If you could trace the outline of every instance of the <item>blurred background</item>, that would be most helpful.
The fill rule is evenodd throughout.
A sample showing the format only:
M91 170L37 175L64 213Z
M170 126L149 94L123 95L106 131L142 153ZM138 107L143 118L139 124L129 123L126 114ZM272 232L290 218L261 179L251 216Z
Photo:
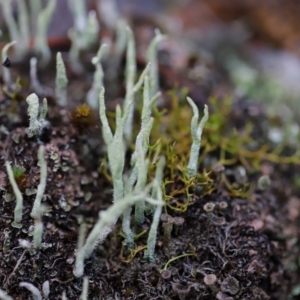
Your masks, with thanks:
M279 114L288 121L296 115L299 116L300 74L300 2L296 0L264 0L258 1L244 0L106 0L86 0L88 9L97 11L98 16L101 26L101 37L105 36L114 25L119 17L125 18L131 25L136 35L138 55L143 56L147 45L153 36L153 29L159 27L163 33L168 34L168 39L160 45L160 61L167 60L166 65L172 66L172 71L197 85L202 87L202 97L229 94L239 98L248 98L264 104L271 114ZM61 41L67 38L68 31L73 24L72 16L69 7L69 0L59 0L48 32L50 41ZM0 12L0 27L5 33L5 24Z

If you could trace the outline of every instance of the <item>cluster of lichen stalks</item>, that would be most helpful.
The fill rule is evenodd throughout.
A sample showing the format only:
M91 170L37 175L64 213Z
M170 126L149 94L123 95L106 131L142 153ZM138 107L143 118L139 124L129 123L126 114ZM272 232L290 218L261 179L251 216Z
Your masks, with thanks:
M134 233L131 228L131 210L134 205L135 213L134 219L137 224L142 224L144 220L144 214L146 210L153 213L152 223L148 236L145 258L151 261L155 260L155 250L157 231L163 206L165 205L162 187L164 180L165 157L157 153L155 176L147 183L149 161L146 157L150 148L149 139L154 120L151 116L156 101L160 96L158 89L158 73L156 53L157 44L164 38L158 30L149 47L148 54L149 63L136 83L136 65L134 36L128 27L126 33L127 39L126 93L122 112L120 105L116 109L116 128L114 134L111 129L106 114L103 83L103 72L100 60L106 45L101 45L97 55L92 61L96 66L94 81L87 98L90 106L99 109L103 137L107 147L108 163L113 185L113 204L105 211L99 211L99 218L87 238L85 238L85 227L83 223L79 231L78 246L74 271L75 277L82 277L84 270L84 260L90 257L96 245L102 242L111 231L122 214L122 229L125 236L124 242L130 249L134 249ZM44 229L42 219L44 208L42 203L47 181L47 162L45 158L45 146L41 145L38 152L38 164L40 168L40 183L35 191L36 195L31 213L34 223L33 242L26 240L19 241L21 247L38 251L41 246ZM190 159L184 170L185 177L194 178L197 173L202 130L208 118L208 110L206 105L204 111L204 118L199 122L199 110L191 99L187 98L188 103L192 106L194 115L191 121L191 130L193 141L190 152ZM28 137L38 139L47 123L46 119L48 107L46 98L44 98L41 112L39 105L39 99L37 95L32 93L27 98L29 120ZM5 161L6 168L9 180L13 193L6 192L6 197L15 198L14 221L10 224L16 228L22 228L23 195L17 183L19 175L16 167L12 167L10 161ZM143 88L143 103L140 130L136 137L135 146L131 159L131 170L128 175L124 173L125 157L126 149L132 142L132 131L135 95ZM67 90L68 81L62 56L58 53L56 59L56 87L55 91L57 104L64 108L68 105ZM4 87L3 91L8 94L16 88L11 79L10 70L4 67L3 72ZM36 75L36 60L31 60L31 82L38 92L42 89ZM90 115L87 106L83 106L72 115L73 121L85 119ZM41 299L41 294L37 288L28 282L21 282L20 286L28 288L36 299ZM2 50L2 60L5 61L8 49L16 43L12 41ZM84 278L82 298L86 300L87 294L88 279ZM43 285L43 292L46 299L50 291L49 282ZM11 299L4 291L0 291L0 296L4 299Z
M99 109L103 137L107 147L109 169L114 190L113 203L106 211L99 212L99 219L86 239L84 235L86 231L83 223L80 227L74 272L75 277L82 277L84 260L91 256L95 246L102 242L111 231L122 213L122 228L125 238L124 243L132 253L127 261L131 260L138 251L145 250L145 258L151 261L155 259L156 236L160 219L163 223L165 241L169 241L172 230L177 231L184 219L177 217L173 218L161 212L163 206L179 212L187 211L191 198L190 189L199 184L202 188L202 195L211 194L216 188L209 171L198 172L198 163L215 150L220 149L220 158L213 165L221 166L232 165L239 160L246 168L250 165L257 166L263 159L280 162L292 162L296 160L296 156L289 158L281 158L277 155L267 152L265 146L254 151L248 151L245 145L253 143L250 137L251 128L247 128L243 137L234 132L230 136L223 134L222 129L226 128L227 114L231 108L229 101L221 106L214 100L210 101L215 112L207 124L206 133L202 140L203 149L199 159L199 152L203 127L208 118L208 111L206 106L203 119L199 122L198 109L191 99L187 98L193 112L192 119L190 110L179 108L175 98L171 112L166 115L158 111L155 103L160 96L158 92L158 70L156 52L156 46L165 38L158 30L150 45L147 54L148 65L136 83L135 41L131 30L125 26L120 26L116 44L122 45L122 38L126 42L115 51L114 55L121 53L122 48L126 44L126 93L122 111L119 105L116 109L116 130L112 132L106 114L103 83L104 73L100 62L108 46L102 44L92 62L96 67L93 83L86 97L88 105L85 104L75 109L71 114L72 122L82 131L94 121L90 113L92 109ZM19 245L24 248L39 251L42 242L43 228L42 218L43 210L42 200L46 188L47 164L44 154L45 148L41 144L38 154L40 173L40 180L31 214L34 224L33 242L22 240ZM32 94L27 97L29 120L28 136L38 138L47 122L46 117L48 108L46 98L39 113L39 100L36 94ZM23 171L6 161L7 172L14 194L6 193L4 197L17 198L14 213L14 220L11 225L19 229L22 225L23 193L19 186ZM153 219L146 246L135 248L134 241L134 233L131 227L131 209L135 207L134 221L138 224L144 223L144 211L153 213ZM55 92L57 104L64 108L68 105L67 85L68 81L62 56L58 53L56 59L56 87ZM131 171L125 174L124 170L126 149L132 144L133 120L136 96L143 89L143 103L141 111L141 124L137 134L131 160ZM246 185L238 188L230 186L223 171L214 169L221 183L225 185L233 197L248 197L253 190ZM43 89L36 76L36 59L32 58L30 62L31 68L30 73L31 85L39 95ZM3 68L4 92L8 94L17 88L12 82L9 69ZM79 45L74 44L70 56L71 64L79 74L82 67L78 60ZM24 282L19 285L30 290L36 299L41 299L41 292L30 283ZM215 285L216 277L213 273L204 277L204 282L216 293ZM162 276L168 277L168 265L176 259L195 254L189 253L170 259L162 270ZM179 131L175 129L174 121L179 119L188 123L191 117L191 126L181 126ZM171 144L163 137L159 140L160 127L164 127L171 137ZM88 278L84 277L82 299L87 299L88 289ZM2 61L6 61L8 49L16 43L12 41L2 50ZM171 202L180 194L186 195L186 203ZM48 51L41 48L35 48L42 53L43 64L48 58ZM174 178L177 174L183 184L183 189L177 189ZM204 208L208 215L212 212L214 203L207 203ZM44 298L50 291L49 282L45 282L43 288ZM4 291L0 291L0 298L11 299ZM50 1L47 13L52 11L54 1ZM84 37L78 26L77 35ZM191 140L190 133L192 133L192 144L190 149ZM231 159L225 158L230 153ZM154 135L150 136L152 127ZM155 141L152 146L150 140ZM186 137L186 142L181 140Z

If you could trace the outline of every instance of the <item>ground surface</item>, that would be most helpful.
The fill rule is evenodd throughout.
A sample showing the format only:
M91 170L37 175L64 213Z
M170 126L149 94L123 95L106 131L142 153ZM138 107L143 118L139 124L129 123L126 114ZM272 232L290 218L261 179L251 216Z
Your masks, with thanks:
M86 261L85 271L90 283L90 299L180 299L207 299L212 299L213 292L203 281L205 274L216 274L216 291L227 295L227 299L287 299L295 273L288 270L288 264L295 263L296 256L290 256L292 237L297 237L298 231L295 227L298 214L291 205L298 206L291 181L291 176L296 170L294 164L277 164L261 161L259 170L247 169L238 161L224 168L207 168L208 175L204 175L203 164L199 172L205 177L190 190L190 204L185 212L179 213L166 206L166 213L184 218L184 224L172 232L171 238L166 237L161 226L157 242L157 260L153 263L144 262L142 250L129 262L123 262L131 256L122 246L122 238L117 227L104 244L97 249L92 258ZM42 220L45 227L42 249L27 251L19 246L18 239L30 240L33 222L30 216L34 196L24 196L22 230L11 227L15 203L5 201L3 191L1 195L1 275L4 288L16 299L28 299L28 294L18 286L21 281L28 281L40 288L45 281L50 281L50 299L58 299L65 289L69 299L78 299L83 279L75 279L72 272L79 228L78 219L82 218L89 224L94 224L99 210L107 207L111 201L111 185L99 168L101 161L104 156L99 125L86 133L79 133L70 122L69 114L50 102L48 119L51 124L41 137L45 141L48 173L45 204L49 207ZM39 181L39 169L37 165L38 140L26 136L28 123L24 98L14 106L12 100L2 94L1 99L1 179L6 190L10 190L4 165L5 159L25 168L25 178L20 184L23 190L36 188ZM226 131L230 132L235 125L243 133L245 120L254 118L249 113L248 105L253 109L257 106L241 101L231 107L230 118L224 120L228 125ZM243 183L256 183L262 173L271 174L271 186L264 191L248 187L241 193ZM180 193L168 199L168 203L173 208L186 201L186 194ZM184 185L178 174L173 185L166 186L166 194L170 195ZM266 118L261 114L253 132L263 132ZM212 215L204 211L204 205L210 201L216 205ZM219 149L206 155L206 160L218 161ZM172 262L164 273L160 273L167 261L183 254L187 255ZM152 217L148 216L143 228L136 228L137 233L148 230ZM145 245L147 234L136 240L137 250ZM224 175L227 180L234 191L225 187ZM226 203L227 207L222 209L219 203ZM228 288L228 280L233 285Z
M89 279L89 299L250 299L272 299L276 300L297 299L297 293L294 289L299 281L298 259L299 255L299 183L295 175L299 172L299 156L293 146L285 144L281 151L267 136L274 125L282 125L278 119L270 119L263 108L252 100L236 97L229 101L224 95L233 91L224 71L218 64L210 64L205 70L211 77L195 76L195 70L203 64L194 57L190 57L190 63L180 74L166 58L166 53L162 53L160 70L162 79L163 101L159 109L168 108L163 118L155 113L156 120L151 139L152 145L161 137L162 153L167 156L166 179L173 182L164 185L166 206L164 212L175 218L180 216L185 222L178 227L174 226L170 236L166 232L167 222L160 223L156 249L157 260L151 264L143 259L143 252L152 218L149 214L142 227L135 226L136 235L144 232L136 238L136 250L131 252L122 245L123 238L119 224L105 242L96 249L92 257L85 261L85 274ZM112 185L105 171L106 152L101 136L101 124L95 111L95 121L87 131L73 125L71 112L73 108L84 102L84 95L90 85L91 71L78 78L68 70L70 78L69 95L69 106L65 109L58 107L50 89L47 95L49 106L47 118L49 125L43 132L40 141L27 135L28 119L25 99L29 92L27 67L21 64L13 68L14 75L19 75L27 82L15 98L0 91L0 185L4 188L0 193L0 270L1 286L15 299L28 299L30 294L18 284L23 281L30 282L41 290L44 283L49 280L50 288L49 299L59 299L65 290L68 299L79 299L83 281L74 277L73 272L79 225L83 220L90 229L98 217L98 211L108 207L112 200ZM186 86L202 112L203 103L209 103L211 116L203 134L199 174L191 183L182 177L181 166L186 161L191 141L189 125L191 113L185 99L185 93L181 88ZM33 220L30 215L35 195L26 194L26 189L35 189L39 182L39 168L37 164L37 153L40 142L45 144L48 175L44 204L48 207L42 219L44 225L43 244L39 250L24 250L19 244L19 239L31 241ZM24 175L19 182L24 198L22 229L15 229L11 225L15 203L6 196L11 191L4 164L6 160L25 168ZM107 103L111 111L124 94L123 79L121 74L115 83L107 82ZM41 72L40 78L43 85L54 88L54 70L50 68L47 72ZM258 182L262 175L269 175L271 182L259 187ZM207 275L216 275L216 282L210 286L206 283ZM204 211L212 202L215 206L212 212ZM139 117L137 112L135 131L138 131ZM139 59L140 68L144 66L144 60ZM217 95L216 99L209 99L208 95ZM129 169L130 150L126 168Z

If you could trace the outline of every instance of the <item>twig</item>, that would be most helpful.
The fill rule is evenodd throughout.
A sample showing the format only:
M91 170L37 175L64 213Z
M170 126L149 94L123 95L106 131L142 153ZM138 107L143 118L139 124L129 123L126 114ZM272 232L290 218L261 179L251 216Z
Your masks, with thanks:
M9 282L9 281L14 274L21 263L21 261L22 261L26 251L28 250L25 249L17 262L17 263L12 272L4 283L4 288Z

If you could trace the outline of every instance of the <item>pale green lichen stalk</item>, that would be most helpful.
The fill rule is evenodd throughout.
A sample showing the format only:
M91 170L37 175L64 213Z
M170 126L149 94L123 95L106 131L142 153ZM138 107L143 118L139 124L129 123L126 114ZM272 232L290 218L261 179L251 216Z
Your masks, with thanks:
M33 238L33 243L35 248L38 248L40 245L42 240L43 228L43 224L41 219L44 209L41 204L42 199L45 191L47 178L47 166L45 158L45 148L42 144L39 148L38 153L38 163L40 167L40 182L37 189L37 193L36 196L31 213L31 217L35 219L34 233Z
M84 69L79 59L79 55L81 50L87 49L98 41L99 25L95 11L91 11L87 13L86 5L85 1L81 0L69 0L69 7L73 15L74 21L74 28L71 28L68 33L70 39L72 43L71 48L69 52L69 59L71 63L70 66L74 72L78 73L82 73Z
M49 1L46 7L39 12L37 19L37 25L36 30L35 43L34 47L37 52L41 54L41 65L45 65L50 61L51 57L51 53L47 40L47 30L49 26L50 22L56 6L56 1L58 0L49 0Z
M199 124L198 125L199 119L199 111L196 105L191 98L187 97L187 102L191 105L193 112L193 116L191 122L191 132L193 141L192 144L190 152L190 156L187 168L189 177L192 177L196 175L198 170L198 162L199 154L201 143L201 138L204 126L207 121L209 116L208 107L206 104L204 107L204 115Z
M112 52L110 57L109 58L110 62L106 70L106 74L105 76L110 80L114 81L117 79L122 59L122 56L126 48L127 40L127 31L126 29L128 25L127 25L126 21L121 18L115 23L116 29L116 36L114 44L114 47L112 47Z
M107 148L109 165L112 176L113 184L113 199L114 203L119 202L124 196L124 192L123 173L125 162L125 149L123 139L123 129L128 117L130 105L130 102L127 108L124 108L124 112L122 117L121 107L117 106L116 111L116 129L114 135L112 132L107 119L106 112L105 100L104 95L105 91L103 86L100 91L99 100L99 112L100 118L102 125L102 134ZM112 227L107 226L103 228L101 233L99 232L97 243L101 243L111 231ZM113 225L118 221L115 219L112 225Z
M88 277L84 277L83 280L83 286L81 295L80 299L83 300L88 300L88 293L89 281Z
M38 186L36 197L33 206L31 213L31 217L33 218L37 218L39 216L41 208L41 202L45 191L47 178L47 164L45 158L45 148L42 144L39 148L38 153L38 160L40 168L40 182Z
M155 102L159 96L159 93L150 98L149 81L149 76L146 75L144 79L143 103L141 119L141 127L140 131L136 137L135 150L132 155L131 160L131 165L133 168L130 178L130 183L132 187L137 179L137 173L138 175L137 166L138 150L139 146L142 147L144 155L148 152L148 147L150 134L153 124L153 119L151 116L152 111L152 107Z
M108 120L106 114L106 109L104 95L104 88L102 87L100 94L99 114L102 125L102 132L105 143L107 147L109 165L112 176L114 189L114 202L117 202L124 197L123 173L125 162L125 149L123 141L123 131L124 125L128 117L130 104L127 108L124 109L123 117L120 106L117 106L116 111L116 129L114 134L113 134L109 125Z
M146 198L148 193L144 192L137 195L128 195L123 199L121 199L112 205L105 211L99 211L99 218L97 222L94 226L87 239L84 245L77 251L76 258L75 268L73 273L76 277L80 277L83 275L84 267L84 259L89 258L98 242L99 236L104 232L105 228L109 228L115 224L117 219L119 218L123 211L135 204L136 202Z
M115 48L114 52L118 57L118 59L121 59L121 56L124 51L126 47L127 39L127 30L128 26L125 20L121 18L120 20L119 18L116 24L116 35Z
M9 296L6 292L0 289L0 299L3 300L13 300L13 298Z
M103 85L103 81L104 75L103 68L101 62L101 60L108 45L104 44L102 45L101 45L98 51L96 56L92 58L92 64L95 65L96 69L94 75L93 82L92 86L87 95L87 103L90 107L94 109L98 109L99 105L99 96L100 90Z
M57 98L58 104L62 106L66 106L67 104L67 92L68 78L67 80L65 65L63 61L62 56L60 52L58 52L56 58L56 78L55 83L56 81L56 86L55 93Z
M74 19L74 26L77 31L83 33L86 27L87 23L87 16L86 5L84 0L68 0L69 5L69 9L70 9L73 15Z
M157 95L156 95L150 99L149 78L146 74L144 81L143 102L143 106L141 120L141 128L139 133L136 139L135 150L132 155L131 160L132 172L130 178L130 183L132 186L136 184L134 191L138 192L143 189L146 183L149 162L145 161L145 156L148 150L149 140L150 135L154 120L151 116L152 106L157 99ZM135 220L138 224L142 224L144 220L145 203L139 202L135 208Z
M149 164L149 160L145 158L144 152L140 144L138 151L139 156L138 157L137 162L138 176L136 184L134 190L135 194L141 192L144 188L147 182L148 168ZM142 224L144 221L145 201L139 201L135 206L135 222L138 224Z
M28 136L31 137L35 136L39 136L42 130L44 122L45 122L45 117L47 113L48 107L46 98L43 99L43 103L42 108L39 119L38 117L39 113L39 101L38 97L34 92L27 97L26 101L28 105L28 113L30 120L28 131Z
M22 282L18 285L21 287L24 287L31 292L33 299L34 300L42 300L42 296L40 292L33 284L26 282Z
M33 242L34 248L38 248L40 245L42 240L43 228L43 224L40 219L41 218L37 218L35 222L34 229L34 237Z
M3 16L6 24L8 28L11 40L17 41L19 46L16 50L17 53L21 55L30 50L30 41L33 36L35 38L34 49L42 55L41 62L42 65L46 64L51 58L51 53L47 43L47 31L54 11L57 0L49 0L46 7L42 10L42 4L41 0L29 0L29 11L27 6L27 2L23 0L16 0L18 12L18 22L14 19L12 8L12 0L0 0L0 5L2 6Z
M42 0L29 0L29 9L31 17L31 30L34 36L35 34L36 36L37 27L38 25L36 21L36 15L37 17L42 9ZM34 17L33 19L32 17L33 15Z
M135 106L134 103L135 94L138 92L142 85L145 77L148 73L150 68L150 62L142 73L137 83L135 83L136 77L136 60L135 41L133 33L131 29L127 26L127 35L128 41L127 41L126 64L125 76L126 80L126 93L124 103L124 107L128 107L128 104L131 103L131 105L128 118L125 125L124 129L124 133L126 141L130 143L132 139L133 119Z
M98 41L98 35L100 27L99 28L99 23L97 19L97 16L96 11L92 10L90 12L89 10L87 21L87 28L85 28L84 37L85 35L85 49L87 49L93 45L94 43L95 45L95 41Z
M32 57L30 60L30 87L38 93L38 94L42 94L43 93L43 89L37 77L37 59L36 57Z
M37 211L34 218L35 218L34 228L33 237L33 244L34 248L38 248L40 245L42 241L42 239L43 231L44 227L41 219L43 210L40 206L40 209L38 210Z
M97 1L97 10L101 19L105 25L105 26L111 30L115 30L116 28L116 20L118 20L121 18L116 1L114 0L100 0L102 1Z
M151 63L150 72L150 96L153 96L158 92L159 88L159 74L158 65L157 52L157 48L160 42L166 39L166 35L162 35L158 28L155 31L155 36L152 40L147 50L147 61Z
M30 33L29 18L28 9L25 1L23 0L17 0L18 8L18 9L19 29L21 42L20 44L22 45L23 49L29 49L30 41Z
M127 247L131 249L134 248L134 233L131 229L131 217L132 207L128 207L123 213L122 218L122 230L125 236L125 238L122 242L122 244L127 246ZM130 186L128 176L125 176L124 174L123 179L124 183L124 187L125 195L128 195L132 194L132 186Z
M23 201L23 197L21 192L17 184L14 176L13 171L9 162L7 160L5 164L6 166L6 168L10 183L13 189L13 191L16 197L16 205L14 211L14 221L12 222L12 226L16 228L21 228L22 226L21 222L22 220Z
M151 197L154 199L157 199L158 203L155 210L153 217L153 219L150 230L148 236L147 245L147 249L144 254L145 259L146 258L150 260L148 261L154 261L155 259L155 248L157 236L158 227L163 205L164 205L161 183L163 181L164 169L166 162L166 161L165 157L161 157L159 160L156 171L155 178L153 183L152 194L156 196L155 198Z
M12 7L12 0L0 0L0 4L2 9L2 13L6 24L7 25L11 41L12 40L17 41L20 43L20 34L18 29L18 25L13 16Z
M153 118L151 117L152 107L157 98L159 94L154 96L150 100L149 89L149 77L146 75L144 79L143 106L141 120L141 127L139 132L136 138L135 149L132 155L131 160L131 164L132 168L128 184L130 192L138 193L142 191L146 185L148 170L149 161L144 158L148 150L149 140L150 134L153 124ZM130 220L131 208L128 208L123 214L123 218L122 229L126 237L125 241L122 243L127 245L130 249L134 247L134 235L130 227ZM142 224L144 220L145 201L139 201L135 207L135 220L138 224Z

